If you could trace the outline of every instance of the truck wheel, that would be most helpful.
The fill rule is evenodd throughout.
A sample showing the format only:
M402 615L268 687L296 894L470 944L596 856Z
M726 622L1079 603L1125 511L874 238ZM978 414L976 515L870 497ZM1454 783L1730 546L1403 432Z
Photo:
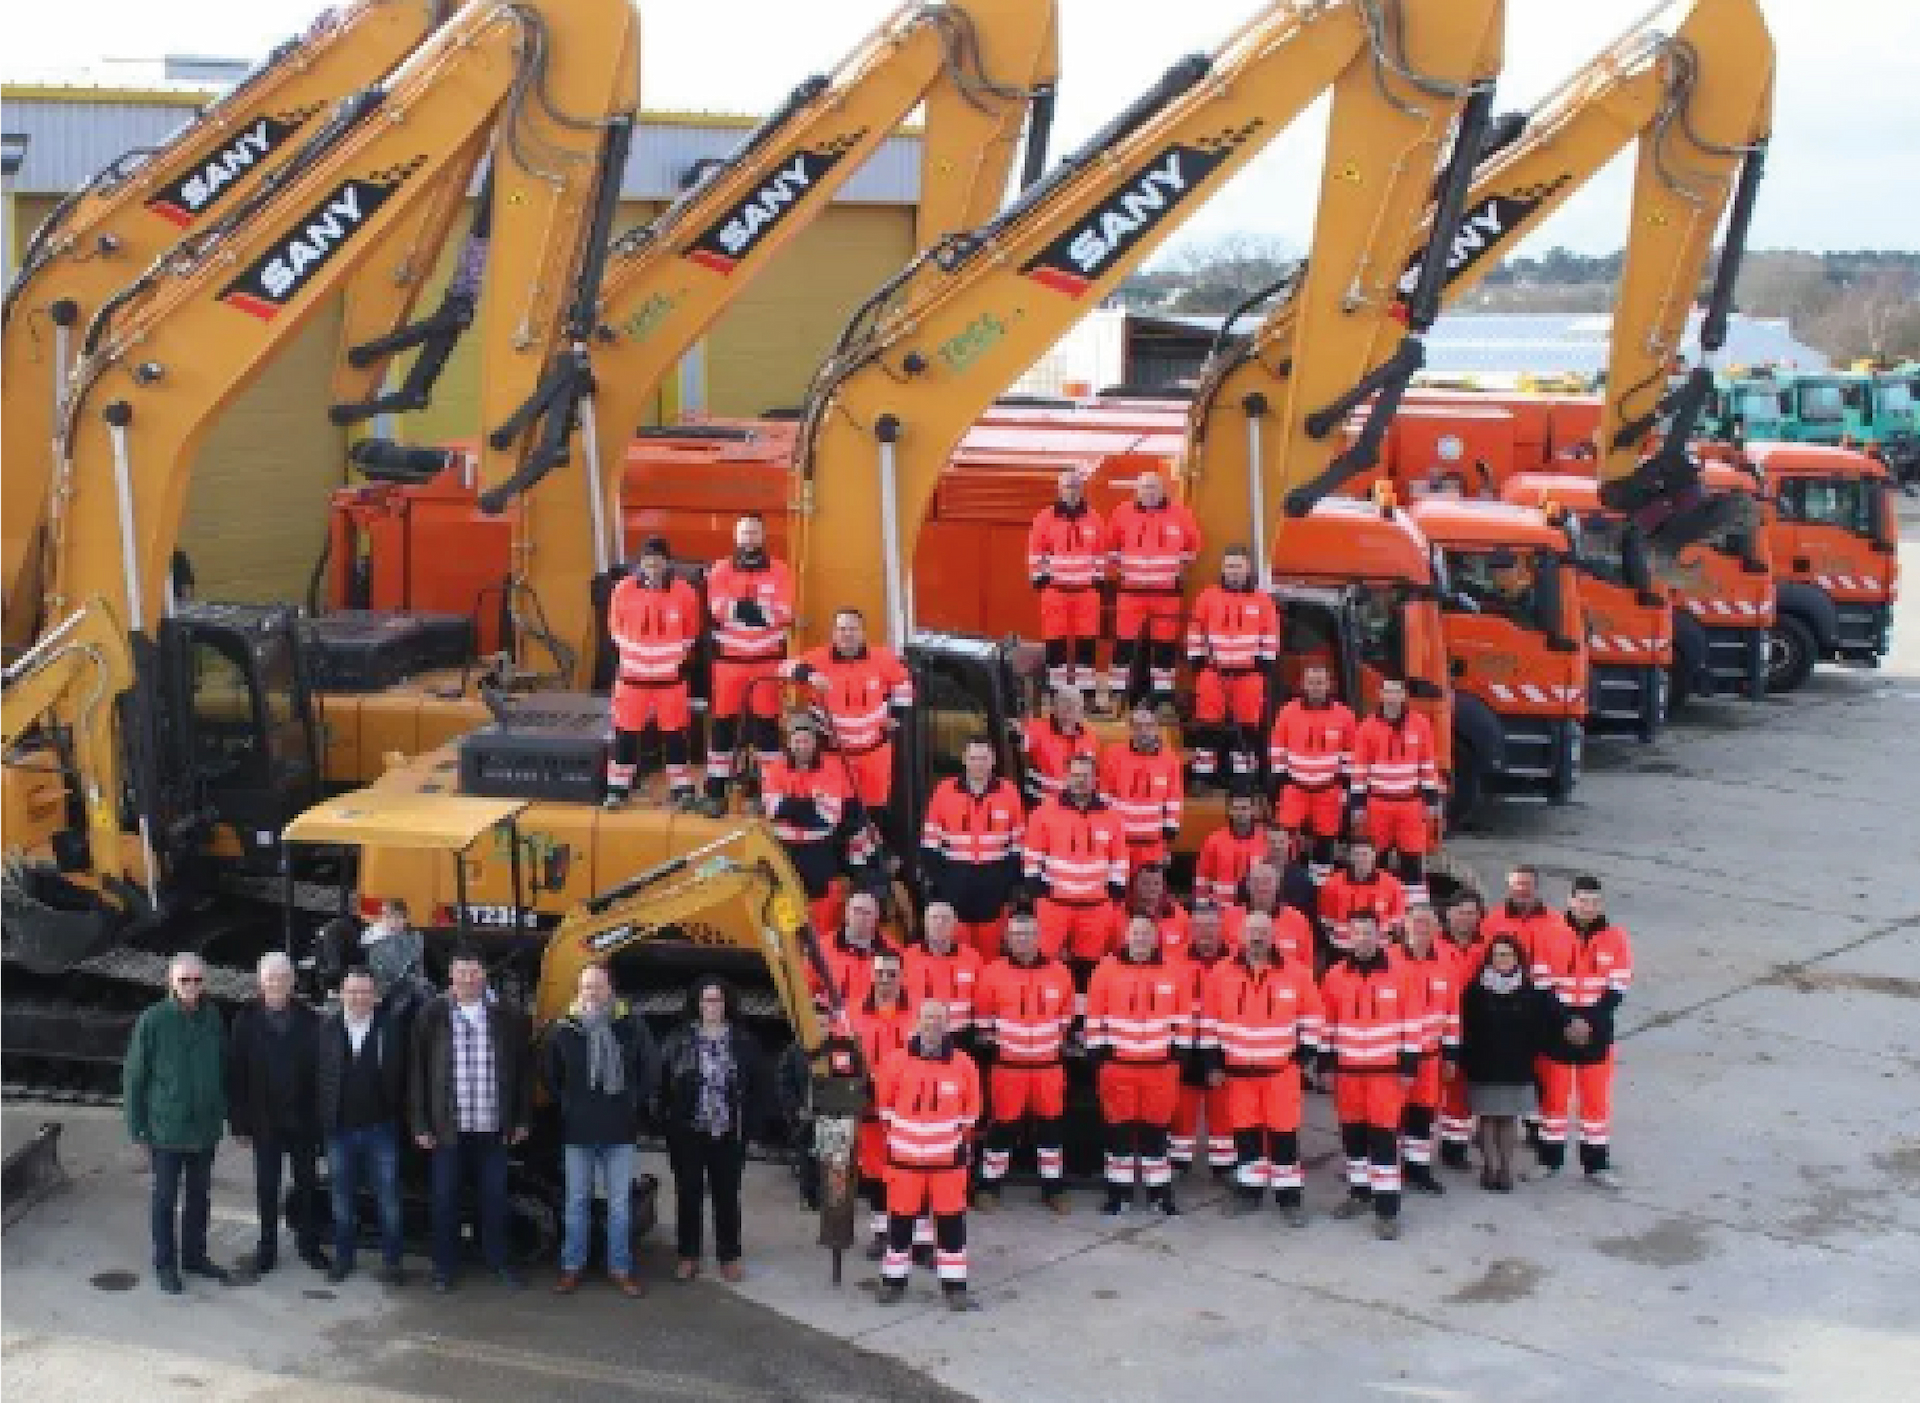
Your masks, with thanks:
M1447 803L1447 823L1450 830L1468 827L1475 821L1484 802L1486 789L1484 767L1476 752L1464 746L1457 751Z
M1768 639L1766 666L1766 686L1769 693L1789 693L1803 686L1811 675L1817 659L1817 645L1813 632L1798 617L1783 613L1777 619Z

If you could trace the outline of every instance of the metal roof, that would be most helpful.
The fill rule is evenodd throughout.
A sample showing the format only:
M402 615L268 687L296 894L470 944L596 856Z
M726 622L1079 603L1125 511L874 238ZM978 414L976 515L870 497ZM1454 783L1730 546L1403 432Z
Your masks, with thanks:
M204 87L128 89L8 85L0 88L5 133L28 136L24 161L12 184L13 191L31 195L61 195L82 186L107 164L131 149L159 145L191 120L196 101L210 101L217 93ZM667 201L677 193L689 169L699 161L725 158L757 121L737 114L643 114L623 180L624 198ZM916 135L890 137L835 196L839 203L895 205L917 203L920 143Z

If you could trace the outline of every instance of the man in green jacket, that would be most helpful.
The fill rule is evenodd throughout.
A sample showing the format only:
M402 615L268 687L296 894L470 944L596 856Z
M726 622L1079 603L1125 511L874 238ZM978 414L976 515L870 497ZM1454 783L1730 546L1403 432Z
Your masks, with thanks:
M175 956L169 966L170 996L147 1009L136 1022L124 1067L123 1096L130 1138L149 1149L153 1177L151 1221L156 1279L162 1292L182 1293L181 1272L229 1283L229 1272L209 1260L207 1249L211 1171L226 1112L223 1023L220 1014L205 993L206 967L197 955L184 953Z

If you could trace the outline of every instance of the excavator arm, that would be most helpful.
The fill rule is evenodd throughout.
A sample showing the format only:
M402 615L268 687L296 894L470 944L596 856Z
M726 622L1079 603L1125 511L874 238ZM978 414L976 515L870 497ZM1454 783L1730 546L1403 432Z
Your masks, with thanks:
M794 457L802 637L816 640L834 609L851 606L886 620L889 641L901 647L912 631L904 562L911 561L941 471L963 433L1005 388L1318 96L1331 88L1345 97L1335 170L1366 191L1316 231L1314 260L1351 272L1398 238L1391 189L1426 190L1444 134L1498 55L1499 3L1358 0L1354 3L1270 5L1211 56L1191 56L991 223L942 243L897 276L859 312L813 383ZM1365 279L1347 289L1367 299ZM1372 282L1390 283L1383 267Z
M55 433L80 334L100 306L174 244L240 204L323 123L336 99L382 79L444 19L446 0L362 0L342 10L330 10L303 34L275 48L262 65L160 148L128 151L58 205L31 237L5 298L0 357L6 411L0 421L0 453L6 465L2 495L5 637L9 646L25 646L35 628L39 538L45 523Z
M694 344L911 114L924 102L917 248L990 217L1004 201L1024 125L1029 128L1028 171L1045 145L1045 120L1057 73L1057 15L1053 0L950 0L906 5L868 37L831 76L809 78L723 164L707 172L665 212L615 241L602 283L592 336L577 348L595 392L580 403L580 470L541 480L573 453L564 441L527 455L504 451L495 433L483 442L479 473L482 507L499 512L517 497L513 569L517 590L535 599L552 637L575 659L591 657L596 625L582 565L604 572L620 558L619 489L627 444L661 383Z
M1446 240L1437 295L1446 304L1456 300L1630 144L1640 147L1624 271L1616 301L1602 475L1605 481L1624 484L1633 479L1687 314L1717 220L1740 172L1747 210L1770 117L1773 49L1755 0L1688 0L1672 30L1645 23L1609 47L1528 113L1501 119L1477 162L1458 227ZM1226 342L1207 363L1189 414L1191 500L1204 525L1269 518L1272 509L1314 482L1262 422L1308 365L1293 349L1305 302L1297 295L1282 300L1252 333ZM1429 276L1439 206L1436 197L1404 246L1399 288L1404 306ZM1745 212L1736 211L1719 282L1727 285L1744 236Z
M135 754L154 725L162 687L151 639L167 607L165 571L178 531L194 451L218 412L361 264L369 247L410 210L418 193L467 176L492 141L497 195L512 214L498 221L493 255L502 271L488 335L510 339L501 322L529 332L517 378L530 381L531 351L557 339L578 299L573 267L584 259L594 231L581 223L608 169L621 169L607 151L631 125L638 23L626 0L524 0L511 6L475 0L431 36L386 82L347 99L312 139L227 216L178 247L95 313L62 418L50 534L54 570L44 614L63 621L79 599L106 598L129 628L137 670L134 734L121 737ZM157 785L135 766L135 813L144 825L158 810ZM88 782L117 797L119 772L111 754ZM147 841L142 878L152 885L157 863Z

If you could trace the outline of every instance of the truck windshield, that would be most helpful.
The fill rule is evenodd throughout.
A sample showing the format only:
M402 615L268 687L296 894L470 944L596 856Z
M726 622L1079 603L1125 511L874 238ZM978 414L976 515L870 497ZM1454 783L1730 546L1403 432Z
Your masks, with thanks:
M1776 391L1757 389L1742 389L1736 396L1736 413L1744 422L1751 434L1758 425L1773 425L1778 423L1781 417L1780 397Z
M1776 494L1779 514L1783 520L1808 524L1832 526L1871 539L1874 535L1878 494L1873 483L1863 479L1845 478L1787 477L1779 481Z
M1875 402L1880 420L1887 424L1911 423L1914 419L1916 403L1911 387L1903 381L1884 381L1875 386Z
M1800 418L1810 423L1839 423L1845 418L1845 404L1842 388L1837 382L1809 382L1797 386L1798 413Z
M1447 548L1445 553L1449 578L1455 594L1468 600L1479 613L1503 617L1524 628L1539 631L1541 581L1556 564L1547 552L1534 550Z
M1595 577L1622 586L1630 585L1626 561L1626 543L1629 526L1624 519L1600 512L1582 514L1580 518L1581 541L1578 559L1581 567Z

